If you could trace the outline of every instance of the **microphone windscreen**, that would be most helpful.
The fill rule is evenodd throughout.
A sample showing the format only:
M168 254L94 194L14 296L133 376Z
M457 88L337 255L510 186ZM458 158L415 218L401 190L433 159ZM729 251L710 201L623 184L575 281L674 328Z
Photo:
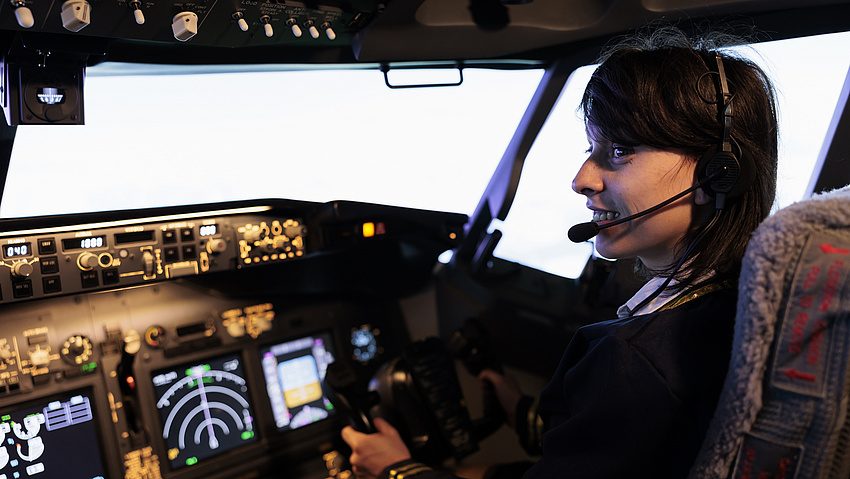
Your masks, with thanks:
M575 243L580 243L588 240L598 234L599 229L595 222L587 222L585 223L577 224L570 228L568 232L568 238Z

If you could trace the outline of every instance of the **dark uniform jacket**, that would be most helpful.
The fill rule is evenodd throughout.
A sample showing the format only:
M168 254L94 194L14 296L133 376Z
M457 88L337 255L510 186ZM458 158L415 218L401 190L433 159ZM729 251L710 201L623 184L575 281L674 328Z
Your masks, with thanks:
M652 313L588 325L579 330L569 344L555 374L540 396L538 410L543 426L541 459L522 477L531 478L685 478L694 462L716 406L729 363L736 307L737 289L728 287L695 297L673 307ZM520 439L534 438L534 412L527 414L531 401L523 400L517 414ZM454 477L440 472L418 469L414 475L417 479Z

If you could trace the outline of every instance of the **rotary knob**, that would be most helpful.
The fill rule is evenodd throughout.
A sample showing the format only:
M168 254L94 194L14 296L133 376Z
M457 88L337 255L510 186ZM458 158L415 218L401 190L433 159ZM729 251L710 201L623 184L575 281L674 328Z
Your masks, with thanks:
M145 331L144 336L144 341L152 348L158 349L164 347L166 340L166 331L163 327L159 326L151 326Z
M227 241L222 238L210 238L207 243L206 248L209 254L219 254L227 250Z
M175 38L180 41L187 41L198 33L198 15L193 12L185 11L174 16L172 22L172 31Z
M47 349L41 349L38 345L36 349L28 352L31 364L36 367L39 368L47 366L51 361L49 348Z
M13 277L21 279L29 277L33 272L33 266L29 263L25 261L14 263L11 267L11 273Z
M84 271L88 271L92 269L99 264L98 260L98 256L92 253L88 252L84 252L79 255L77 261L78 267Z
M73 32L77 32L81 30L85 27L90 24L91 20L90 18L91 6L86 0L68 0L61 6L61 16L63 27L69 31Z
M83 335L73 335L66 339L62 346L60 353L63 360L72 365L78 365L82 364L90 359L93 353L93 346L91 340L87 337Z

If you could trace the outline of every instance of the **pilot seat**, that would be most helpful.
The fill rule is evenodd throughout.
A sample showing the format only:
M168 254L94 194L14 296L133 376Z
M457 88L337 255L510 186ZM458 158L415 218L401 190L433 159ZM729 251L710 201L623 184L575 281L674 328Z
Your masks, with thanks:
M817 195L782 209L764 221L749 243L740 278L735 333L729 372L704 444L690 475L690 479L727 478L850 478L850 418L847 413L850 396L850 264L850 185L841 189Z

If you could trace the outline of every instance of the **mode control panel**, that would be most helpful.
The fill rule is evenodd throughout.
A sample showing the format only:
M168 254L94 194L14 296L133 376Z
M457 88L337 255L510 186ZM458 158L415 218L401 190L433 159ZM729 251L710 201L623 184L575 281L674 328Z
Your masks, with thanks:
M153 281L230 270L299 258L307 253L305 239L309 231L300 217L278 217L270 213L233 210L183 216L143 218L123 221L88 224L48 230L31 229L0 233L0 303L4 303L109 288L132 286Z

